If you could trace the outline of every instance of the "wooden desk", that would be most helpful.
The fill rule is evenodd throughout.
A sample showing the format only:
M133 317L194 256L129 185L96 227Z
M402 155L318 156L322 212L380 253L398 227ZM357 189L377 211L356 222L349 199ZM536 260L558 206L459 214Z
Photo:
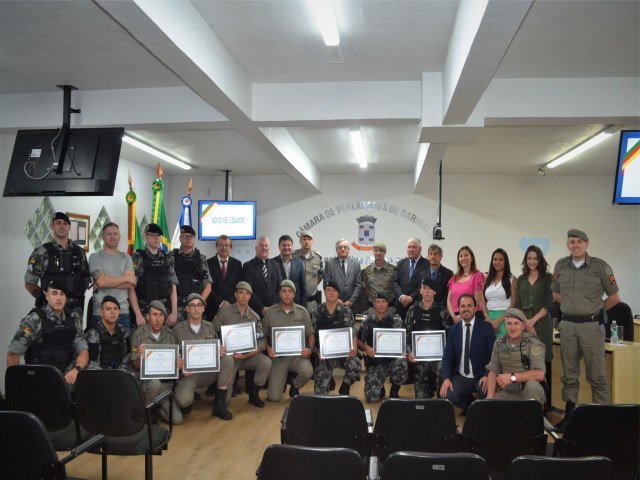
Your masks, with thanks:
M624 341L624 346L605 344L605 371L611 390L613 404L632 403L640 403L640 343ZM552 404L563 409L561 376L563 371L561 362L559 340L554 340L552 367L553 380L552 397ZM591 388L586 378L584 361L581 361L580 387L578 403L592 403Z

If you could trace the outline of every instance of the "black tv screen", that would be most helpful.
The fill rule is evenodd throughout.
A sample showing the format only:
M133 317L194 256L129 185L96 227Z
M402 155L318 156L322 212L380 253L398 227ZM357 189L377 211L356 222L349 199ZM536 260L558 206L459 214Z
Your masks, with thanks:
M65 143L60 129L32 130L18 130L4 191L4 197L19 196L68 196L113 195L124 128L88 128L86 129L70 129L67 134L65 151L61 152L59 147ZM63 158L61 166L56 160Z

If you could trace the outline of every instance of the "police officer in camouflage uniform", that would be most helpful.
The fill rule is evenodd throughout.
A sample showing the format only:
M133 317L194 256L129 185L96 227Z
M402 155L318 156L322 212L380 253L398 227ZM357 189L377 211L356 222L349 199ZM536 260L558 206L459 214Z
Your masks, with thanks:
M385 261L385 257L387 250L385 243L377 242L373 246L374 262L362 271L362 284L368 303L369 309L368 313L373 313L373 302L379 292L387 296L392 305L394 297L393 292L393 279L395 272L395 266Z
M56 212L53 217L51 227L54 239L35 249L29 257L27 271L25 275L25 287L36 299L36 307L44 307L47 303L42 290L54 279L61 279L65 285L65 289L68 294L66 305L67 309L79 309L82 319L84 307L84 294L90 284L89 268L84 250L79 246L72 243L68 236L71 226L69 217L64 212ZM40 280L40 287L37 285Z
M508 333L499 338L495 342L490 362L487 366L488 376L487 398L513 400L535 399L544 407L546 399L546 394L542 383L545 379L545 346L536 336L525 331L527 318L521 310L514 308L509 308L505 315L505 325Z
M369 314L362 324L358 332L358 348L366 353L365 364L367 371L364 390L366 402L373 403L385 397L384 381L389 375L391 382L390 398L398 398L399 388L408 380L408 364L406 358L377 358L373 349L373 328L402 328L402 321L399 316L389 313L389 303L387 297L383 294L379 293L374 300L374 312Z
M167 324L172 327L177 321L177 286L178 281L174 267L173 257L161 250L162 237L163 233L161 228L155 223L151 223L146 227L144 236L146 245L144 249L137 250L132 256L133 267L137 280L136 288L129 291L129 301L135 315L137 327L145 326L145 315L149 308L150 303L155 300L160 301L170 313L166 318Z
M437 285L431 278L427 277L422 279L420 291L421 300L416 302L409 308L403 324L407 332L406 340L407 344L407 361L413 365L415 398L419 399L432 398L437 388L436 381L441 369L441 361L416 361L413 355L412 332L445 330L443 324L448 316L445 306L435 301Z
M249 305L249 301L253 292L249 283L243 281L236 283L235 302L219 310L213 321L214 328L220 335L222 325L232 325L255 322L257 348L254 352L234 353L231 357L234 362L234 370L233 377L241 369L245 369L245 376L247 371L254 371L255 373L252 386L247 384L249 403L259 408L264 407L264 403L259 396L259 390L266 384L272 365L271 359L262 353L265 351L265 337L262 319Z
M43 307L33 309L20 323L18 330L9 346L7 356L7 366L16 365L20 363L20 356L24 355L26 364L44 364L56 366L64 375L67 384L74 384L79 371L88 365L88 357L87 344L83 335L81 314L77 308L71 311L65 310L66 296L66 285L59 277L49 281L45 294L47 304Z
M315 352L317 359L314 371L314 393L327 395L331 388L333 368L343 368L345 372L342 385L339 390L339 395L350 395L350 386L356 382L360 369L360 360L358 356L357 341L353 314L350 308L338 303L340 291L338 285L332 281L325 281L324 288L326 302L316 308L311 317L311 321L316 333L316 345ZM353 347L348 357L323 359L320 355L319 331L337 328L351 328L353 336Z
M570 229L567 233L568 238L567 245L570 255L559 260L555 266L551 288L554 300L560 304L562 318L558 328L560 332L560 350L563 369L563 384L562 397L566 404L564 419L567 419L578 401L580 368L580 359L584 358L587 379L591 385L593 403L606 404L611 403L611 395L605 372L605 341L604 312L620 302L618 287L612 269L604 260L588 255L589 238L585 232L577 229ZM561 432L565 425L564 420L558 426Z
M311 232L303 230L300 234L300 240L301 248L293 252L293 256L301 258L304 268L306 279L306 287L307 303L306 307L309 313L312 313L321 302L321 294L318 288L323 278L323 258L321 254L312 249L314 240Z
M118 322L120 311L120 304L115 297L107 295L102 298L100 312L101 321L95 323L86 331L85 336L89 351L89 362L88 369L116 369L129 370L131 349L128 328Z
M211 292L212 286L212 282L206 258L198 249L194 247L195 241L195 231L190 225L184 225L180 227L180 234L179 238L181 245L179 249L173 249L170 254L173 258L175 272L178 279L177 290L178 313L177 318L178 321L183 321L187 319L187 313L185 309L187 297L192 293L198 293L204 300L206 305L206 300Z

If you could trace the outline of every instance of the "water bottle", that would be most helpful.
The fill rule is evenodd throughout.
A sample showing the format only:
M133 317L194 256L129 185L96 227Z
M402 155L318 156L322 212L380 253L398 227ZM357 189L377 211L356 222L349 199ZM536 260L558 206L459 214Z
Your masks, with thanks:
M611 333L610 338L610 342L613 346L619 343L618 336L618 330L617 323L614 319L611 324L611 330L610 328Z

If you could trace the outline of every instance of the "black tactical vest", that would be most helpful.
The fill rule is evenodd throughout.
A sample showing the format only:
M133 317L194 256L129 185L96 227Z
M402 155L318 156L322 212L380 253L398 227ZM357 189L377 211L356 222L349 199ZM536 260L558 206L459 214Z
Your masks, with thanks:
M54 366L64 373L66 368L75 358L73 343L77 333L74 319L65 311L65 321L61 324L57 324L49 319L43 309L35 308L30 313L36 312L41 319L42 340L39 344L29 347L25 355L25 363L30 364L45 364Z
M100 350L99 355L99 361L101 369L115 369L119 367L122 362L123 357L126 351L126 341L122 331L117 324L116 326L115 333L112 337L105 328L101 329L99 346Z
M316 331L327 329L345 328L345 311L343 308L337 307L336 308L333 315L329 315L325 307L320 309L320 312L316 320Z
M184 301L189 294L194 293L201 293L203 288L203 283L204 273L202 270L202 263L200 259L200 252L195 248L193 254L188 256L179 253L179 249L174 249L174 267L179 282L177 288L177 294L179 298Z
M73 243L70 249L61 249L57 247L51 242L47 242L42 246L46 249L48 258L47 267L42 276L41 282L42 290L46 290L50 281L54 279L61 279L64 283L69 297L84 298L84 278L82 274L82 262L83 252L82 248Z
M412 321L411 330L416 331L443 330L441 312L441 308L438 303L434 302L429 310L423 310L420 305L421 302L416 302L414 305L411 321Z
M136 251L140 253L143 263L143 276L139 278L136 288L136 292L139 298L148 303L154 300L161 300L168 299L171 292L171 284L169 270L169 257L165 254L151 257L145 250L140 249Z

